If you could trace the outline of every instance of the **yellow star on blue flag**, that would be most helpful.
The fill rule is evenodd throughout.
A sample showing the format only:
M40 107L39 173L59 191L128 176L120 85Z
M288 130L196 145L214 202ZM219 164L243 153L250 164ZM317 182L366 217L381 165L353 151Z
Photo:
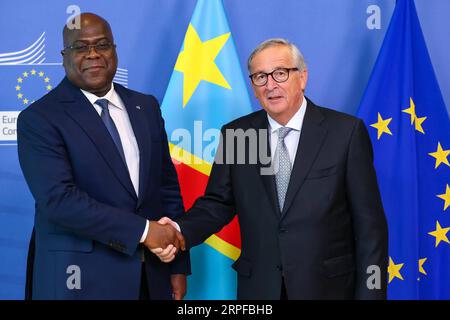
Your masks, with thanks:
M184 78L183 83L183 107L187 104L190 98L199 84L199 82L203 80L223 87L231 90L231 88L214 61L214 60L225 44L230 36L229 32L209 40L202 42L192 24L190 23L185 37L184 50L179 55L175 66L175 70L183 73Z

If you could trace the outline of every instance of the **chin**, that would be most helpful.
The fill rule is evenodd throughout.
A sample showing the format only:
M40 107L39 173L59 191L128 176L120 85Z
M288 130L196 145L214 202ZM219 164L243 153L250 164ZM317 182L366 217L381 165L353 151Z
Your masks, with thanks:
M276 115L281 114L287 111L289 109L285 106L279 105L270 105L265 109L270 113Z
M91 88L94 89L102 89L108 86L108 84L105 80L101 79L103 80L94 81L96 80L86 81L86 85Z

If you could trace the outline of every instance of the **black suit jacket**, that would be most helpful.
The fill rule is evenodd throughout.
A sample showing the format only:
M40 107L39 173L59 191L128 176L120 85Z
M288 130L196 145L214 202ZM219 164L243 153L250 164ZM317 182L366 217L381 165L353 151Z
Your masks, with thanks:
M387 248L387 227L374 169L371 143L366 129L362 121L351 116L314 105L309 99L283 211L279 210L274 175L260 175L261 162L254 164L219 164L216 157L204 197L200 198L186 215L178 221L189 246L194 246L202 242L210 235L217 232L237 214L239 218L242 242L241 255L233 265L238 275L238 299L279 299L282 279L284 278L289 299L382 299L386 297ZM230 153L225 130L230 129L268 129L267 113L262 110L238 119L224 126L221 143L225 155ZM380 289L370 290L367 286L367 267L374 264L380 267ZM246 143L247 159L250 144Z

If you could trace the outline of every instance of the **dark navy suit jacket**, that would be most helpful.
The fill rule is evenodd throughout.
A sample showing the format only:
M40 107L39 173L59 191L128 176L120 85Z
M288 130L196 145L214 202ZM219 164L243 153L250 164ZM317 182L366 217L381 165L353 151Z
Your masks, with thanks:
M81 91L66 78L56 88L22 112L18 120L18 149L20 163L25 177L36 203L35 228L35 251L33 277L33 299L135 299L139 298L142 264L140 239L144 231L146 219L157 220L162 216L177 217L184 212L176 172L170 158L164 125L158 103L154 97L136 92L115 84L115 89L123 101L128 113L140 152L139 195L136 195L126 166L122 160L110 135L98 114ZM171 299L170 274L190 272L189 254L181 254L170 264L161 263L149 250L145 250L145 268L151 299ZM79 286L74 288L74 274L79 275Z

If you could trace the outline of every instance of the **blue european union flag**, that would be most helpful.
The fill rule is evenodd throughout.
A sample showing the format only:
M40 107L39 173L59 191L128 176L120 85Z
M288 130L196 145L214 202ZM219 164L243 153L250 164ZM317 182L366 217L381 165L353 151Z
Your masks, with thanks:
M450 122L425 43L413 0L398 0L372 74L359 108L358 115L364 119L369 129L374 149L376 169L389 228L389 273L388 298L393 299L450 299L450 186Z

